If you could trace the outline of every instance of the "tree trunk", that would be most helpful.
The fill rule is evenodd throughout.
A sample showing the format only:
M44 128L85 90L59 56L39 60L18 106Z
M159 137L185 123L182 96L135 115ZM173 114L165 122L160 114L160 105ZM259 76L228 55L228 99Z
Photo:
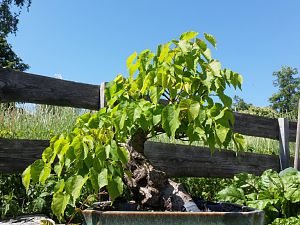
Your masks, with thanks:
M142 131L138 131L137 134L128 141L126 146L130 154L130 160L127 167L132 173L132 177L125 177L125 181L132 193L135 201L147 209L174 211L200 211L188 193L187 193L182 184L170 180L163 171L158 170L154 168L144 155L144 144L147 139L146 134Z

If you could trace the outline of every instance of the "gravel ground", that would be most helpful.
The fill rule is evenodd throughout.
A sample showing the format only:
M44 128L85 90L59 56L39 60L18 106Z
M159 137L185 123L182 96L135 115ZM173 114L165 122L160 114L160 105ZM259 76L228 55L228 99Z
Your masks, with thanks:
M53 221L47 217L43 215L25 215L27 216L22 216L7 220L0 220L0 225L42 225L41 220L43 220L47 219L50 223L44 225L51 225L51 221L53 225L55 225L54 221Z

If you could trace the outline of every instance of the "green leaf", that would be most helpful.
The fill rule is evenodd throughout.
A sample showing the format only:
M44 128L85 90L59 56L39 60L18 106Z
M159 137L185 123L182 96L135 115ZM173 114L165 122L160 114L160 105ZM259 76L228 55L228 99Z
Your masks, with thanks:
M169 84L171 75L168 73L163 73L162 76L162 85L163 89L167 89Z
M235 146L236 146L238 150L241 150L245 149L246 145L246 141L245 139L242 135L235 133L233 137L233 142L234 140Z
M89 174L89 178L91 182L92 186L94 190L94 191L98 192L99 191L98 178L99 173L98 173L94 167L92 167L91 169L90 167Z
M216 117L221 113L223 108L221 104L220 103L216 103L216 105L215 103L211 109L210 108L210 113L212 117Z
M108 181L107 190L108 188L109 196L111 197L112 201L121 195L123 191L123 183L122 178L117 176L118 177L109 178Z
M215 47L216 47L216 38L215 40L214 36L210 35L211 34L204 33L205 39L211 44Z
M127 68L128 70L131 66L133 62L136 58L137 56L137 52L135 52L127 58L126 63Z
M227 135L230 130L229 128L224 127L220 125L219 124L216 128L216 133L221 143L224 143L226 139Z
M218 193L218 199L229 202L234 202L238 204L244 204L245 200L245 198L244 191L240 188L235 187L234 185L231 185L219 192Z
M31 176L31 172L30 169L31 171L31 166L28 166L24 171L22 174L22 182L26 190L27 193L29 188Z
M220 70L221 72L221 65L219 61L213 60L215 61L213 61L210 63L209 64L215 76L220 77L221 77Z
M54 169L54 171L59 178L61 176L61 174L63 167L62 162L58 162L60 163L55 164Z
M111 160L112 159L116 161L120 158L118 158L117 148L118 148L117 144L115 140L111 140L110 145L108 145L106 151L108 151L108 149L111 156Z
M194 38L200 33L196 32L191 31L183 33L180 37L180 40L189 40Z
M158 58L159 63L160 62L163 62L166 58L168 55L169 51L169 47L171 43L166 43L168 44L162 45L160 54Z
M196 41L197 44L203 52L204 51L207 49L207 45L206 45L205 41L202 40L197 38Z
M161 117L162 107L160 104L158 107L157 105L153 111L153 116L152 118L153 122L153 126L155 126L159 124L160 122L161 124Z
M173 105L167 105L162 111L162 127L166 132L168 136L175 137L175 133L178 128L180 124L179 118L179 114L180 110L179 109L175 109L175 106Z
M108 185L108 170L105 168L104 167L100 173L99 172L98 178L98 182L99 188L100 188L104 187Z
M52 158L53 154L53 149L51 147L47 147L43 152L42 154L42 158L45 163L50 162Z
M33 211L42 211L45 206L46 206L46 202L43 198L39 197L37 197L37 198L33 200Z
M271 225L299 225L300 223L300 218L292 217L288 217L290 218L277 218L273 221Z
M150 98L153 103L156 104L159 102L161 96L159 87L152 86L149 88L150 92Z
M58 155L57 155L60 160L62 160L63 156L66 154L70 147L70 144L68 143L66 143L61 150Z
M65 184L65 189L67 193L68 194L70 195L73 201L73 205L75 205L75 202L80 195L81 191L82 188L86 181L87 181L88 177L87 175L84 179L83 177L79 175L76 175L69 178L68 179Z
M77 123L87 123L91 115L90 113L86 113L82 115L77 119Z
M85 157L86 159L88 152L94 149L94 140L92 136L88 135L84 137L83 136L82 142L85 154L84 159Z
M202 51L202 54L205 58L207 61L211 61L212 60L212 56L211 51L208 47L203 53Z
M180 40L178 43L179 48L181 49L183 53L186 53L190 51L191 49L191 44L186 40Z
M52 203L51 204L51 208L53 212L60 222L61 221L62 221L64 214L64 212L69 201L71 195L63 193L62 192L58 192L53 195Z
M189 110L190 106L192 102L192 100L190 99L184 99L180 101L179 104L179 108L181 111L188 110Z
M231 76L231 82L234 87L234 88L239 87L240 90L241 88L241 86L243 82L243 79L241 75L237 73L233 73L232 71Z
M130 77L132 80L132 78L134 74L137 70L139 66L139 62L136 62L136 63L130 66L129 71Z
M225 106L230 108L232 104L232 99L228 96L222 93L219 93L219 96L224 105Z
M55 188L54 186L54 191L55 193L62 192L63 192L63 190L65 186L65 182L62 178L60 181L59 179L56 183Z
M89 120L88 119L88 124L89 128L94 129L98 128L99 126L100 118L99 120L98 114L94 114L94 116L93 114Z
M255 207L257 209L263 210L270 206L270 205L274 204L274 200L273 202L272 199L262 199L258 200L248 201L248 205L251 207Z
M31 166L30 170L31 176L33 183L35 183L39 181L39 178L41 173L44 168L44 164L43 160L39 159L40 160L36 160Z
M190 105L189 110L189 114L194 121L197 117L198 117L200 108L200 103L198 102L194 102Z
M129 158L129 152L123 147L118 147L117 150L118 157L119 159L123 164L124 166L127 162L128 164Z
M51 167L50 164L44 164L44 167L41 172L39 178L39 182L42 184L44 184L46 180L50 175L51 171Z

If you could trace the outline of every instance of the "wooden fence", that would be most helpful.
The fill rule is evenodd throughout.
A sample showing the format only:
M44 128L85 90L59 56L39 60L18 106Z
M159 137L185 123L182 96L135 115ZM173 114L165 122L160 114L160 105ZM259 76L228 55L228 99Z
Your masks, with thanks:
M274 139L279 140L280 150L280 157L271 155L248 153L238 153L228 150L216 151L212 154L208 148L185 145L171 144L152 142L146 142L145 147L145 153L153 165L163 170L171 177L189 176L190 177L232 177L235 173L246 172L253 173L259 175L265 170L270 168L279 171L280 169L288 167L291 161L288 148L289 142L295 142L297 123L287 121L287 119L274 119L245 114L235 113L235 123L233 129L234 131L244 135ZM0 68L0 102L23 102L75 107L96 110L104 106L105 102L104 89L104 83L100 85L85 84L26 73ZM49 145L49 140L13 140L0 138L0 172L6 173L19 172L35 160L41 157L42 150Z

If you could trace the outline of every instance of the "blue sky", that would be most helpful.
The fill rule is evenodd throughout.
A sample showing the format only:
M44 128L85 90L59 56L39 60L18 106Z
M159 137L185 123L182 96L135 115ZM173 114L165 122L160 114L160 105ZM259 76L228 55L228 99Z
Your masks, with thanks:
M284 65L300 68L300 0L294 0L285 1L279 0L251 0L246 1L236 0L217 0L213 1L187 0L183 1L155 0L150 1L142 0L123 1L93 0L86 1L72 0L53 0L45 1L33 0L29 12L23 11L20 18L19 30L16 36L10 36L9 40L14 49L31 68L28 72L49 76L56 74L61 74L63 79L94 84L112 80L119 73L127 75L125 59L135 51L139 52L145 49L155 50L157 45L179 37L182 32L193 30L201 33L206 32L214 35L218 42L214 57L221 61L224 68L229 68L243 75L244 79L243 92L230 91L231 95L237 94L249 102L259 106L269 106L268 99L276 90L272 84L273 79L272 72L280 69Z

